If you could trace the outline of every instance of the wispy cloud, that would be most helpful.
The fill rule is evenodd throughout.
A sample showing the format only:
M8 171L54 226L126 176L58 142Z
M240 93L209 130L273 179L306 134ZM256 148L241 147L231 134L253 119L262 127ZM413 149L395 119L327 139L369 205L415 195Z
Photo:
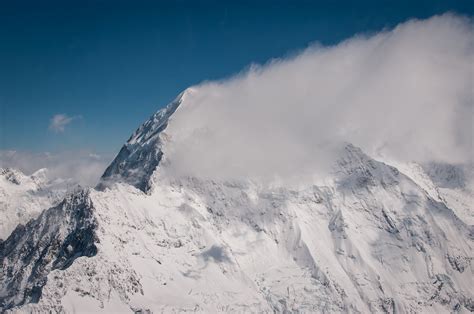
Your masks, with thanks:
M82 117L80 116L69 116L66 114L56 114L51 118L49 126L49 129L57 133L64 132L66 126L72 122L74 120L79 119Z

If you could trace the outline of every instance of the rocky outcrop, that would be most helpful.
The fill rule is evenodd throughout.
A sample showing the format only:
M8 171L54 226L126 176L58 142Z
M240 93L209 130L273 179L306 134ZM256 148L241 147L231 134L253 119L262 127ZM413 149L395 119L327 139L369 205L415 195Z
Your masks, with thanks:
M55 269L67 269L75 259L81 256L93 256L97 253L95 230L97 226L93 213L93 205L89 197L89 192L81 190L65 198L60 204L45 211L36 219L31 220L25 225L19 225L10 236L4 242L0 243L0 263L1 267L0 280L0 309L4 311L13 307L32 302L38 302L41 296L42 288L46 283L48 274Z
M97 188L102 190L109 184L116 182L124 182L132 185L145 192L149 190L150 186L149 179L157 167L163 157L162 146L162 139L159 134L167 128L169 118L176 110L182 102L182 98L186 91L179 95L176 99L163 109L154 114L151 118L139 127L121 149L116 157L105 171Z

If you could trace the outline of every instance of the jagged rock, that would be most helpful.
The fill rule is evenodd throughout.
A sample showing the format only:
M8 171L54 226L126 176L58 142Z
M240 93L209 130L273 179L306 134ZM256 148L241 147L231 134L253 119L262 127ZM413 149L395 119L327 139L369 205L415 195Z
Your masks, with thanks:
M16 306L32 302L38 302L41 296L42 288L47 282L47 275L55 269L64 270L68 268L77 257L84 256L94 256L97 251L95 244L96 240L95 234L96 222L92 211L93 207L87 191L79 191L65 198L60 204L45 211L36 219L31 220L25 225L19 225L7 239L0 244L0 262L1 266L0 287L0 309L6 310Z
M161 148L162 144L161 132L166 129L170 116L174 113L181 103L186 91L179 95L176 99L163 109L154 114L150 119L140 126L121 149L116 157L105 171L101 178L101 182L97 186L98 189L103 189L109 184L116 182L125 182L132 185L145 192L149 190L150 186L149 179L162 159L163 153Z

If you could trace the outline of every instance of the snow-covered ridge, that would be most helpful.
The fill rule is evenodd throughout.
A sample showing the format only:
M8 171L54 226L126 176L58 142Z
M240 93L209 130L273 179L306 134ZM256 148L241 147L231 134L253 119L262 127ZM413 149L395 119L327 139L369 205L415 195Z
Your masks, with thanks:
M332 179L325 185L310 185L301 188L273 187L242 181L219 181L194 178L172 178L155 173L153 188L146 194L123 182L104 190L79 191L54 208L45 211L39 218L16 230L0 247L3 270L0 296L3 309L42 312L46 311L163 312L193 311L202 312L379 312L474 311L471 285L473 276L472 261L473 230L439 199L435 199L422 187L394 167L373 159L352 145L346 145L334 165Z
M450 208L455 211L456 215L468 225L474 226L474 212L473 208L474 198L474 169L472 164L454 165L443 163L430 163L421 165L413 162L404 164L395 162L394 165L402 172L428 193L430 197L445 204Z

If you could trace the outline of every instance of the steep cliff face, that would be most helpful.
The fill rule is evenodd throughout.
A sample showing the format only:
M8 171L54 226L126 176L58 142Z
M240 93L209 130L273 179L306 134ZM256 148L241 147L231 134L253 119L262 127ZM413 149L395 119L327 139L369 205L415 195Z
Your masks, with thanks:
M97 188L102 190L109 184L116 182L124 182L132 185L145 192L151 188L149 180L163 157L161 132L166 129L170 117L177 109L181 103L186 91L179 95L176 99L163 109L154 114L151 118L139 127L121 149L116 157L105 171Z
M47 282L47 277L50 272L56 269L63 270L69 267L75 259L81 256L92 256L96 254L95 238L95 229L97 225L92 212L93 207L87 191L78 191L63 200L59 205L46 210L36 219L30 221L25 225L19 225L7 239L0 244L0 262L1 266L0 287L0 305L3 311L19 305L38 302L41 297L42 288Z

